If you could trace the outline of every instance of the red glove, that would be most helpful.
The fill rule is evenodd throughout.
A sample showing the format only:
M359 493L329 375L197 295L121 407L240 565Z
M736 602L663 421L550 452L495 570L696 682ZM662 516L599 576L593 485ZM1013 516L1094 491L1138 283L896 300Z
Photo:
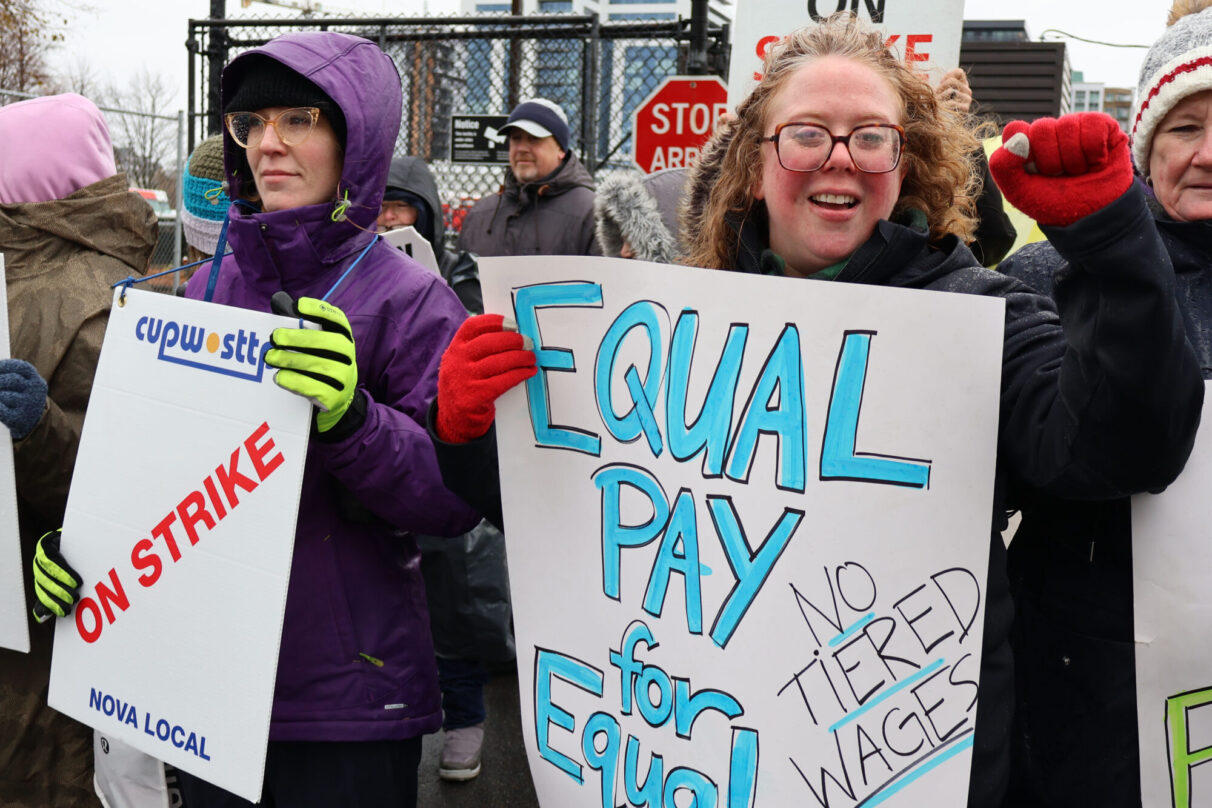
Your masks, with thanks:
M490 427L495 416L495 400L510 388L535 375L537 368L536 354L526 346L528 340L514 330L506 330L503 317L497 313L470 317L459 328L441 360L438 382L436 432L442 440L452 443L464 443L484 435Z
M1003 146L995 151L989 161L991 171L1006 200L1042 225L1067 226L1113 202L1130 187L1133 175L1127 138L1114 119L1104 113L1082 112L1063 116L1059 119L1041 118L1028 125L1022 121L1011 121L1003 131Z

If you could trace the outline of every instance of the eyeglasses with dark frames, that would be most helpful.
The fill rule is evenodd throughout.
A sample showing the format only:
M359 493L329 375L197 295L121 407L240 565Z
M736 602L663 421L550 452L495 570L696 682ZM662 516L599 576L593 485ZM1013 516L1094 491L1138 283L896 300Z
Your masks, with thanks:
M268 119L254 112L233 112L225 115L224 120L229 132L238 145L246 149L256 148L260 143L268 126L272 126L281 142L288 146L297 146L307 140L319 119L320 111L317 107L299 107L284 110L272 119Z
M870 124L857 127L845 136L834 135L825 127L815 124L796 122L778 124L772 136L759 138L763 142L769 141L773 143L781 166L786 170L798 172L811 172L819 170L828 162L837 143L844 143L855 167L861 172L875 174L892 172L898 165L906 143L904 128L894 124Z

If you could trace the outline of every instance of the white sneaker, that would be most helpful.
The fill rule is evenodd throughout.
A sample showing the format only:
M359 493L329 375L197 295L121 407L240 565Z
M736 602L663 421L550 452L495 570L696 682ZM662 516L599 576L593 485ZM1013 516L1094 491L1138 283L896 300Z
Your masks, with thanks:
M457 781L465 781L473 779L479 775L481 770L481 753L484 731L482 723L474 726L445 731L438 775L444 780Z

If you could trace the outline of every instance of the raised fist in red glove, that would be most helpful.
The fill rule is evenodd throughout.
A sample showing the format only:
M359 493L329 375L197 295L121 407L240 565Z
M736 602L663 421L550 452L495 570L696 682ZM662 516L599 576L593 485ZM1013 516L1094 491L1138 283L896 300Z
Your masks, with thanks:
M490 427L495 416L495 400L507 390L536 374L536 358L529 339L516 332L516 326L498 314L485 314L469 318L461 325L443 356L439 369L436 432L442 440L452 443L464 443L484 435Z
M1003 131L1003 146L995 151L989 161L991 172L1006 199L1042 225L1066 226L1110 204L1130 187L1133 177L1127 138L1114 119L1104 113L1083 112L1063 116L1059 119L1042 118L1030 123L1012 120Z

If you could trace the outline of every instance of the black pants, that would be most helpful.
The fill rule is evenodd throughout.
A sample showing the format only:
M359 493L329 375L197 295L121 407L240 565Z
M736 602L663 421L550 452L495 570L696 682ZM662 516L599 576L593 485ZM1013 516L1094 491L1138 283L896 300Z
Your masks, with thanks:
M183 771L178 771L185 808L247 808L254 805L266 808L329 808L333 806L415 808L417 799L417 773L422 751L421 737L400 741L335 742L269 742L261 802L254 804Z

